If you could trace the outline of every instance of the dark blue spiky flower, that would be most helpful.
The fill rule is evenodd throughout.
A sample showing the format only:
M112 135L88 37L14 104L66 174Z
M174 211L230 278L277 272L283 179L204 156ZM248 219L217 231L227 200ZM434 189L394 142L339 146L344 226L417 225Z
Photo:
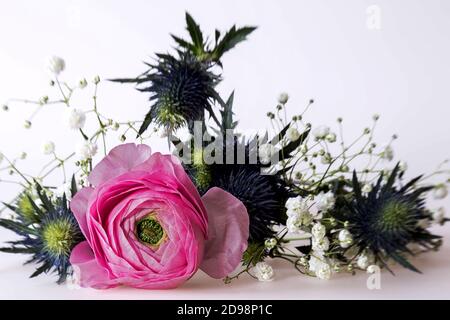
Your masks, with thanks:
M246 39L247 35L254 31L255 27L236 28L234 25L222 38L220 32L216 29L214 46L205 38L199 26L190 15L186 13L187 29L191 38L191 42L172 35L177 44L176 55L166 54L156 54L156 64L146 63L149 68L146 72L135 78L115 79L113 81L124 83L134 83L139 85L138 90L150 93L151 106L138 133L144 133L152 122L169 130L177 129L186 125L192 130L194 121L203 121L207 112L217 122L212 107L213 102L221 99L215 89L222 77L213 68L221 65L220 59L224 53L231 49L240 42Z
M381 175L370 193L362 194L360 183L355 172L353 178L353 184L354 196L351 202L347 203L348 211L345 218L349 223L349 230L352 234L354 239L353 245L362 250L370 250L375 256L376 260L389 269L386 263L390 258L409 270L419 272L407 259L407 255L414 255L407 246L414 243L426 250L436 249L441 243L440 236L435 235L426 230L420 222L424 220L432 220L431 214L424 206L424 194L432 189L432 187L422 187L416 188L415 184L422 178L418 177L401 187L396 187L396 183L399 176L399 166L397 165L385 184L382 184L383 175Z
M38 205L28 192L21 195L15 205L8 205L9 208L17 214L17 218L13 220L9 219L0 219L0 226L8 229L14 232L20 236L19 240L9 242L10 246L6 247L0 248L0 252L13 253L30 254L31 258L25 264L33 263L37 265L37 269L30 277L35 277L43 273L56 273L58 277L57 283L63 283L71 272L69 259L72 248L83 240L83 236L76 220L73 214L70 210L65 196L57 198L53 200L48 197L44 189L37 184L37 192L42 203Z

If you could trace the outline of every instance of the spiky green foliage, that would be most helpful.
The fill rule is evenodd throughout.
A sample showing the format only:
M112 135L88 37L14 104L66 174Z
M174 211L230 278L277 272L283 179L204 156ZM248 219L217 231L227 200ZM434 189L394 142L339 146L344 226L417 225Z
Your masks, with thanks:
M257 28L253 26L248 26L237 28L234 24L222 37L222 33L216 29L215 32L214 43L212 43L205 38L199 26L189 13L186 13L186 28L190 36L190 42L179 37L172 35L172 37L180 47L190 52L196 56L199 61L216 62L220 64L220 60L224 53L232 49L239 43L246 40L247 36L251 34Z
M361 192L361 186L356 174L353 175L353 200L347 203L347 213L345 217L349 223L349 229L354 238L354 245L361 251L367 249L371 251L379 262L388 268L387 260L392 259L404 267L414 271L421 272L407 260L407 256L413 254L407 247L413 243L421 246L425 250L435 249L440 243L440 237L432 234L419 223L424 219L431 221L430 213L425 208L424 194L432 188L426 187L415 188L415 184L419 181L420 177L412 180L402 187L397 187L397 182L399 175L399 168L398 164L383 185L383 175L380 176L372 191L366 195Z
M38 183L36 188L41 204L38 205L31 197L27 196L27 206L7 206L17 214L18 218L14 220L8 219L0 219L0 226L10 230L20 236L19 240L9 242L10 246L6 247L0 248L0 252L13 253L30 254L31 258L25 263L33 263L37 265L37 269L30 277L35 277L43 273L55 272L58 276L58 283L63 283L70 272L70 264L69 259L72 248L83 240L83 236L81 232L78 224L74 216L68 207L68 203L65 196L53 200L47 196L46 191ZM23 208L27 208L28 212L22 212ZM31 225L28 221L34 221Z
M230 50L238 43L244 40L256 28L252 27L237 28L233 26L222 38L216 29L216 44L212 48L201 31L199 26L190 15L186 13L187 29L191 38L191 42L172 35L178 46L176 55L166 54L156 54L156 63L145 63L150 68L145 72L136 78L114 79L113 81L124 83L134 83L138 85L138 90L150 93L151 106L139 130L140 135L146 131L152 122L159 126L165 127L171 131L187 125L191 130L195 121L204 121L206 112L219 124L212 108L213 102L218 101L222 104L221 99L215 89L216 85L220 82L221 76L213 71L214 64L220 64L220 59L224 53Z

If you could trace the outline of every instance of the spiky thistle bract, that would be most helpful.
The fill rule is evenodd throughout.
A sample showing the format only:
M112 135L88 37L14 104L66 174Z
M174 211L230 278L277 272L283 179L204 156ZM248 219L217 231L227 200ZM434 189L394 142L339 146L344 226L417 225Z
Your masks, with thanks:
M191 43L176 36L172 36L177 43L176 54L156 54L156 63L145 63L150 68L145 72L136 78L112 79L116 82L127 83L134 83L138 85L138 90L150 93L151 106L139 130L139 135L145 132L151 123L164 127L170 131L175 130L186 125L192 130L194 121L204 121L206 112L215 120L216 124L219 124L212 108L215 101L223 102L215 89L222 76L214 70L214 65L221 65L220 59L224 53L232 49L235 45L244 40L256 28L252 27L237 28L234 26L222 37L220 32L216 29L214 46L212 46L204 36L199 26L190 15L186 13L187 29L191 38Z
M11 253L30 254L31 258L25 263L28 264L32 263L37 265L37 269L30 277L35 277L43 273L55 272L58 276L57 283L63 283L71 271L69 262L70 254L73 248L84 239L78 224L73 214L69 209L67 200L65 196L52 199L47 196L46 191L38 184L36 184L37 193L41 203L37 204L29 195L19 201L20 205L25 198L27 202L27 213L23 212L24 206L18 206L8 205L9 208L16 213L18 218L13 220L9 219L0 219L0 226L8 229L16 233L21 239L8 242L11 246L0 248L1 252ZM33 224L28 222L33 220Z
M432 234L419 223L424 219L432 220L431 214L426 210L424 194L432 189L432 187L415 187L421 177L417 177L403 186L398 186L399 170L398 164L383 185L383 174L381 174L377 182L373 187L372 191L367 194L363 194L356 173L353 174L353 200L346 203L348 211L344 218L349 222L349 230L354 237L354 245L360 250L370 250L375 256L376 260L389 269L387 265L387 260L392 259L404 267L417 272L421 272L408 261L407 256L414 253L407 247L414 243L426 250L436 249L440 244L440 236Z

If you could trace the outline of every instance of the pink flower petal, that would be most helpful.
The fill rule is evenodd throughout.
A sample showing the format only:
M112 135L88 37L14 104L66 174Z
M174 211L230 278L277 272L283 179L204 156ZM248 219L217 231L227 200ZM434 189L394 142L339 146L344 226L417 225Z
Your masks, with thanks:
M89 233L86 220L86 215L88 207L88 203L90 198L94 191L93 188L86 187L78 191L70 203L70 208L79 224L81 230L85 237L88 238Z
M92 287L98 289L105 289L114 287L118 285L115 281L109 279L107 270L99 266L91 249L87 241L84 241L77 245L72 251L70 258L70 262L79 273L80 285L82 287Z
M243 203L232 195L224 190L215 187L209 190L202 198L204 204L207 210L209 223L209 237L205 244L205 253L204 258L200 267L205 273L214 278L222 278L234 271L241 261L243 253L246 249L248 244L249 230L249 219L247 211Z
M118 176L134 168L147 160L151 155L151 148L148 146L143 144L137 145L133 143L129 143L120 145L112 149L106 157L99 163L95 167L89 176L89 181L93 186L97 186L110 179Z

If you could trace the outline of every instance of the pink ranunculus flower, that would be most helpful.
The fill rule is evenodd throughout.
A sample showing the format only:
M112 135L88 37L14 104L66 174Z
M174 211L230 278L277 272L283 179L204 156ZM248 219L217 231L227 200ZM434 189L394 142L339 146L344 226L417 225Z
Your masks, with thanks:
M234 270L239 264L246 247L249 233L249 219L245 206L235 197L219 188L212 188L201 198L197 190L187 175L178 159L173 156L156 153L152 154L150 147L145 145L125 144L115 148L94 168L89 177L89 181L92 186L80 190L71 202L71 208L87 240L74 247L69 261L79 272L81 286L101 289L124 285L140 288L153 289L166 289L176 287L188 280L199 268L214 278L223 278Z

